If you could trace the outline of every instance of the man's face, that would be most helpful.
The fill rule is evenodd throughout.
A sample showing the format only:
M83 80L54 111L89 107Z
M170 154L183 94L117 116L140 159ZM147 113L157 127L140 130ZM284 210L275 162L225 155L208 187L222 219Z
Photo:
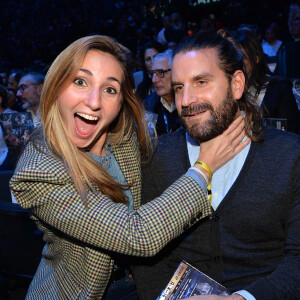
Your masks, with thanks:
M171 71L168 71L163 73L163 78L158 77L156 73L153 74L152 81L155 87L156 92L158 96L162 96L163 97L172 93L171 80ZM169 63L169 59L167 58L162 57L153 61L152 67L151 70L154 71L165 71L169 69L170 69Z
M17 96L21 98L22 104L23 102L22 108L28 110L33 110L35 114L39 106L41 93L42 91L42 84L39 84L35 82L33 78L29 75L21 78L21 79L18 86L19 88L17 94Z
M300 18L296 18L293 22L291 28L291 33L296 39L300 39Z
M153 59L159 52L155 49L153 48L149 48L147 50L146 48L144 55L146 69L149 70L147 71L151 70Z
M0 74L1 79L2 77L3 84L5 87L8 83L8 74L5 72L1 73Z
M215 49L208 49L204 50L195 50L184 53L179 53L174 57L172 67L172 84L174 88L175 94L176 107L182 123L189 135L200 142L205 142L219 135L228 128L235 118L238 108L237 100L242 96L236 92L233 96L231 84L229 84L228 79L223 71L217 64L218 59L217 54Z
M7 87L16 93L18 87L18 83L15 79L15 74L13 73L9 76L8 81L8 83Z

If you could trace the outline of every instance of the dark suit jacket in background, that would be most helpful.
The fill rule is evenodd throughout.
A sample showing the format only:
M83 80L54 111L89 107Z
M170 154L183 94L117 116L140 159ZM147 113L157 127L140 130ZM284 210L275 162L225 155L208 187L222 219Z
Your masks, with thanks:
M265 118L283 118L287 119L287 126L286 130L295 133L300 134L300 112L298 108L296 100L292 90L292 83L288 80L270 79L262 104L263 114Z
M156 130L158 135L160 135L176 131L178 129L182 126L181 125L178 115L177 109L175 110L171 113L163 106L160 100L160 96L158 96L155 92L150 95L144 99L144 103L145 109L149 111L158 115L156 126Z

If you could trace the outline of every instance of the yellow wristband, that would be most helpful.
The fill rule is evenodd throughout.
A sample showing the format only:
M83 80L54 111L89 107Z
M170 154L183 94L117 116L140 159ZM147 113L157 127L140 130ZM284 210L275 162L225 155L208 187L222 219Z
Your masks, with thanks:
M210 180L208 181L211 181L212 177L213 174L211 170L204 162L200 161L196 161L195 164L195 165L199 165L205 170L209 173L210 177Z

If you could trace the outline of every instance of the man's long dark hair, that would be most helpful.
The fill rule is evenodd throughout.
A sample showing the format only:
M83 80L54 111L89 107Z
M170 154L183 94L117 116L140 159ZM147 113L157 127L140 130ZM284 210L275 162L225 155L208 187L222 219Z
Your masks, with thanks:
M228 82L231 83L232 77L237 70L241 70L244 74L247 81L247 75L245 71L243 60L243 54L237 50L234 44L228 39L217 33L208 33L204 33L194 34L178 44L173 53L173 58L180 53L184 53L195 50L216 49L218 57L218 61L217 63L220 68L225 74L228 79ZM246 133L252 141L258 142L262 140L262 113L259 107L250 97L247 97L247 92L245 88L242 98L238 100L238 104L241 111L244 111L245 115L245 129Z

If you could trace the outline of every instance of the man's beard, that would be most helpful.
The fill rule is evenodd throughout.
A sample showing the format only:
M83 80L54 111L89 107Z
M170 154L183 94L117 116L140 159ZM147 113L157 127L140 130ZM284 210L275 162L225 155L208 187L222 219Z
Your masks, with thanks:
M221 134L225 131L234 120L238 109L238 105L236 101L233 97L230 87L228 87L226 95L221 104L217 108L213 108L210 104L206 103L202 103L196 104L183 108L180 117L181 122L183 126L189 135L195 140L199 141L200 143L208 141ZM191 121L186 121L184 117L190 114L196 114L205 110L210 112L210 116L206 121L202 122L196 119Z

